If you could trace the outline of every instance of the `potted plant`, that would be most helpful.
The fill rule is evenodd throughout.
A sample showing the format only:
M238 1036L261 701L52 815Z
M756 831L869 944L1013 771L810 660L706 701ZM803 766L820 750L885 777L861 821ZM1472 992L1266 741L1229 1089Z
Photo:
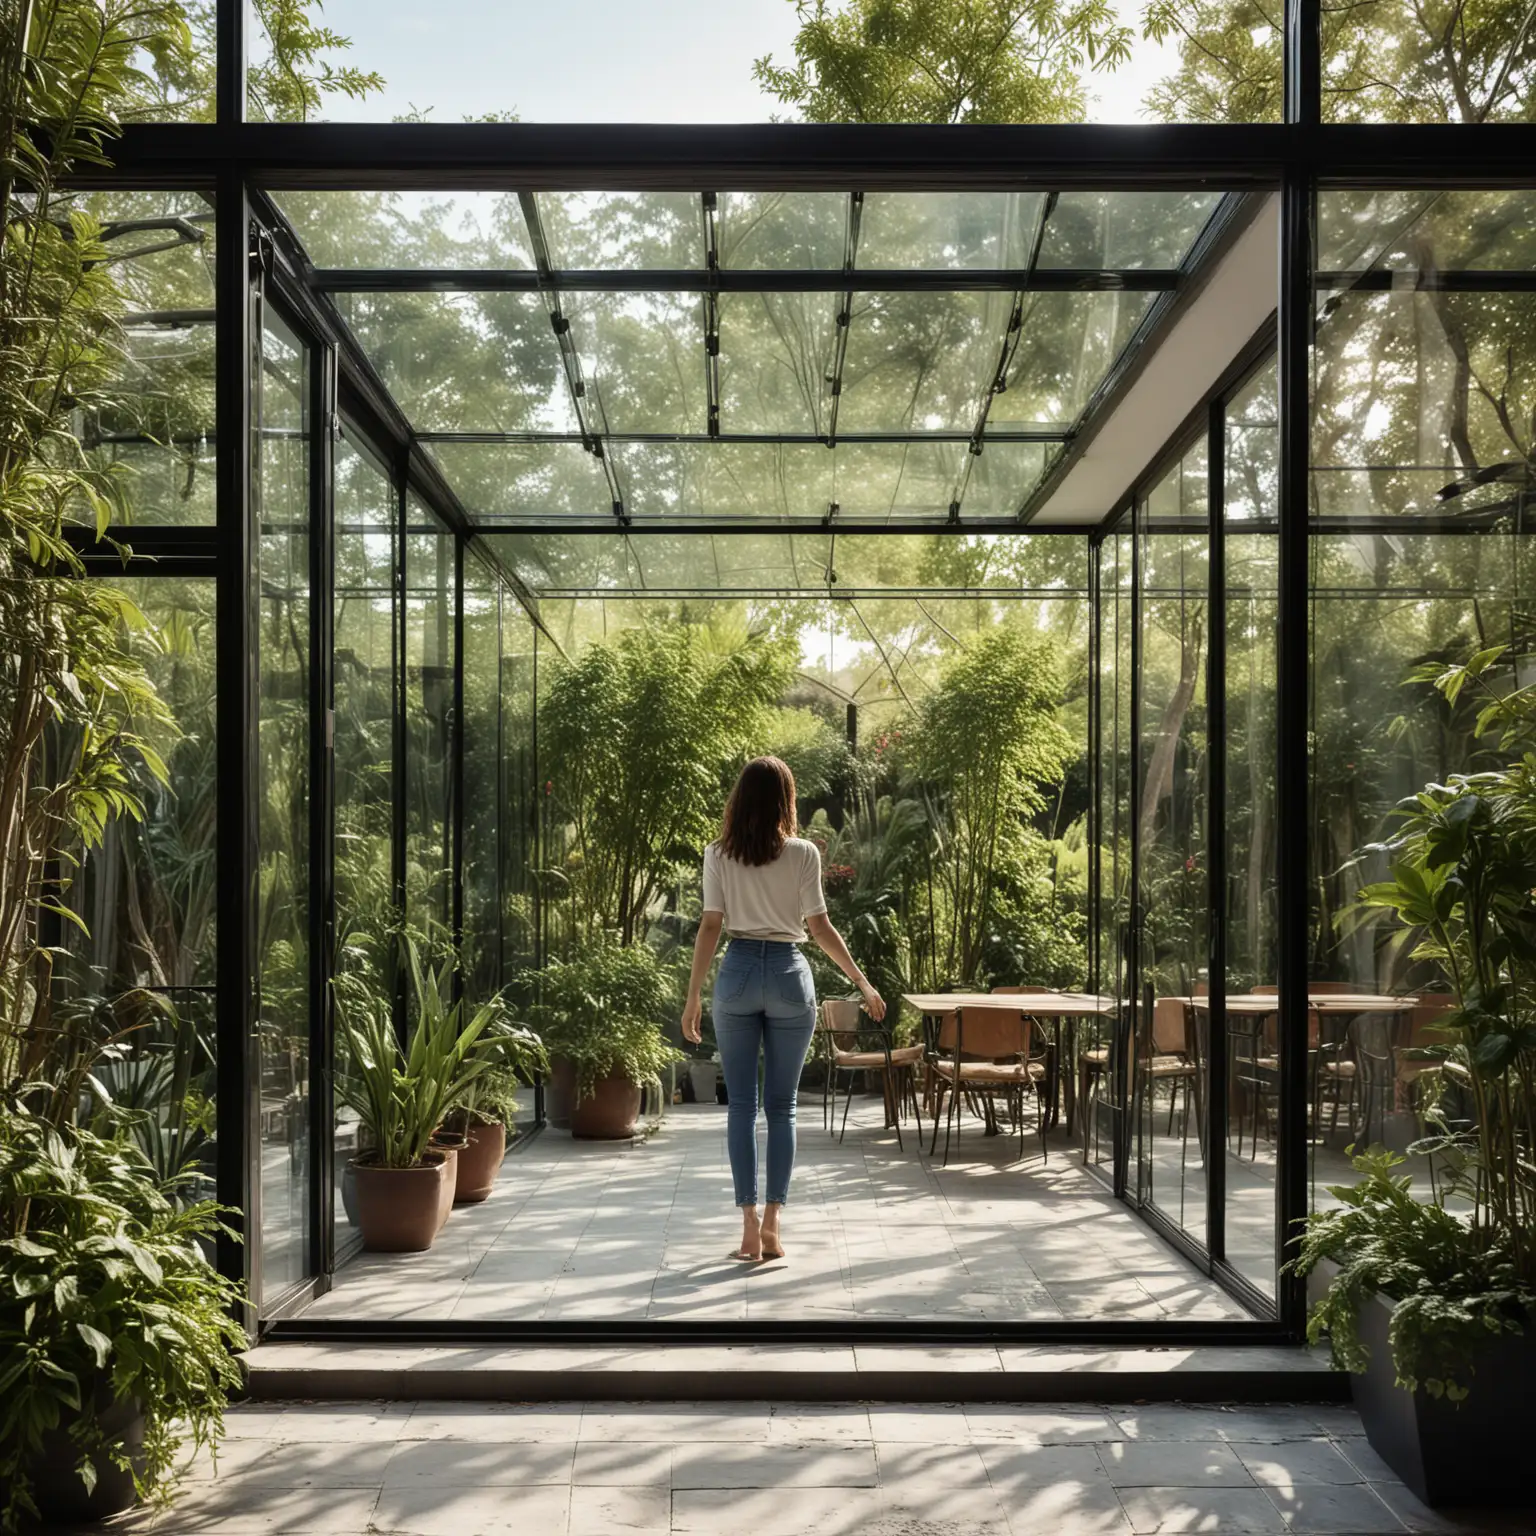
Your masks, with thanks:
M481 1203L488 1198L495 1184L506 1150L508 1132L514 1127L519 1107L518 1091L532 1081L534 1072L547 1070L548 1062L538 1035L519 1029L516 1038L503 1043L502 1060L519 1059L519 1066L499 1065L477 1078L450 1112L447 1124L464 1136L464 1144L459 1152L455 1193L455 1204Z
M223 1410L241 1378L233 1354L247 1342L233 1316L240 1290L210 1265L203 1248L222 1229L220 1209L211 1202L178 1198L194 1175L184 1171L162 1179L136 1141L120 1128L111 1136L52 1122L14 1094L0 1108L0 1208L7 1218L0 1256L0 1524L12 1531L23 1514L54 1523L105 1518L141 1501L167 1502L185 1446L214 1446L223 1430Z
M519 976L518 984L538 999L527 1007L549 1052L553 1094L569 1096L571 1133L580 1138L617 1139L633 1135L645 1083L656 1082L667 1065L682 1060L682 1053L666 1043L658 1021L675 1000L675 975L646 944L622 946L609 937L577 956Z
M1398 1158L1382 1150L1356 1157L1361 1183L1333 1190L1340 1207L1314 1214L1301 1239L1295 1269L1324 1281L1308 1327L1313 1340L1327 1333L1337 1363L1352 1373L1356 1400L1372 1444L1403 1480L1430 1504L1522 1502L1529 1494L1523 1406L1536 1366L1536 1178L1531 1139L1536 1122L1536 1004L1536 702L1529 689L1504 690L1496 682L1497 649L1464 665L1424 672L1453 704L1465 690L1485 695L1476 734L1497 734L1508 766L1433 783L1402 806L1403 831L1379 850L1390 858L1390 878L1361 892L1363 907L1389 909L1415 940L1414 958L1438 964L1451 983L1456 1004L1437 1021L1436 1042L1407 1052L1419 1061L1427 1134L1408 1149L1432 1158L1439 1174L1427 1199L1416 1196Z
M719 1077L719 1059L711 1052L694 1056L689 1059L687 1069L694 1098L697 1103L715 1102Z
M396 1033L391 1007L376 989L353 978L336 979L338 1031L346 1044L346 1065L338 1079L338 1094L356 1113L369 1150L353 1160L357 1216L365 1247L377 1251L424 1251L431 1246L454 1199L447 1156L431 1144L447 1112L497 1060L498 1042L507 1032L499 1002L484 1004L466 1019L463 999L452 999L452 966L447 961L435 972L424 966L414 939L402 935L401 946L415 1003L415 1016L403 1048Z

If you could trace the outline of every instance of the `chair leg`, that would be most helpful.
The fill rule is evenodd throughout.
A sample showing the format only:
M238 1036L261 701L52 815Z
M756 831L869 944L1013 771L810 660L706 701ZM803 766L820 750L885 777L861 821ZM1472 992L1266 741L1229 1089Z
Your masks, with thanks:
M940 1115L943 1109L944 1088L942 1082L936 1075L932 1087L933 1091L932 1106L932 1123L933 1127L932 1136L929 1152L930 1158L936 1151Z
M890 1108L900 1151L905 1152L900 1121L900 1113L899 1090L893 1067L887 1066L884 1073L883 1088L883 1095Z
M858 1070L849 1068L848 1077L841 1131L838 1138L840 1146L846 1133L846 1124L851 1103L852 1091L855 1078Z
M960 1084L957 1080L950 1094L949 1112L946 1119L945 1148L942 1165L947 1167L952 1132L957 1140L960 1132L956 1110L961 1098Z

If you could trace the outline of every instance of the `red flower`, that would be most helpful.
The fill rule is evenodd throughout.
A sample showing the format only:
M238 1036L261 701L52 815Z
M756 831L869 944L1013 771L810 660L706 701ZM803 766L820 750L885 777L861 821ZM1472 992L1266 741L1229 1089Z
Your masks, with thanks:
M553 791L553 784L552 779L548 781L546 781L545 792L547 796L552 795Z
M1196 867L1196 861L1193 855L1186 859L1185 868L1186 872L1193 872Z

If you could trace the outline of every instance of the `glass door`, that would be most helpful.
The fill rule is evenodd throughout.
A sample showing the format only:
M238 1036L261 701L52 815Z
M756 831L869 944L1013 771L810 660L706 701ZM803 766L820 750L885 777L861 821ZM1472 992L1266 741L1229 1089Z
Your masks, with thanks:
M1159 480L1138 507L1141 602L1138 715L1137 785L1134 800L1141 971L1133 1067L1141 1195L1179 1229L1201 1244L1206 1240L1205 1124L1209 974L1208 740L1206 726L1209 560L1207 443L1203 438Z
M254 692L256 869L254 882L256 1063L257 1249L253 1266L258 1313L264 1318L307 1289L322 1266L317 1219L315 1101L317 1008L315 839L317 708L314 583L315 350L300 328L274 306L258 281L253 322L252 460Z

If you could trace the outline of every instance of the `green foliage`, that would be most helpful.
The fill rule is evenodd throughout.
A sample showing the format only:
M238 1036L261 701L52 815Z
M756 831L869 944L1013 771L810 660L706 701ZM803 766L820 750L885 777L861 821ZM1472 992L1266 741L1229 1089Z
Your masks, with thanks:
M1388 1333L1398 1382L1401 1387L1458 1400L1467 1396L1467 1378L1475 1373L1477 1356L1501 1335L1522 1333L1536 1301L1536 1290L1522 1274L1512 1245L1503 1236L1485 1245L1469 1244L1466 1222L1437 1202L1422 1202L1411 1193L1411 1177L1392 1175L1403 1159L1381 1150L1353 1158L1362 1178L1356 1185L1330 1188L1341 1207L1312 1215L1292 1264L1304 1276L1326 1259L1341 1268L1308 1319L1309 1342L1317 1343L1326 1332L1337 1367L1363 1373L1370 1355L1358 1332L1361 1310L1380 1294L1396 1302Z
M389 1168L410 1168L421 1164L432 1136L452 1107L462 1105L480 1078L497 1066L526 1075L546 1065L539 1038L508 1020L506 1006L499 996L469 1012L462 998L454 998L453 966L447 961L436 970L424 964L416 942L408 936L402 939L402 953L415 1005L406 1043L402 1050L388 997L355 971L335 978L338 1031L345 1043L346 1060L337 1080L338 1095L357 1115L372 1159Z
M89 1489L95 1478L88 1458L103 1454L126 1468L124 1447L105 1436L97 1418L104 1399L131 1400L142 1408L145 1422L144 1463L134 1473L140 1497L167 1500L183 1445L216 1445L229 1395L241 1382L232 1354L245 1346L244 1333L230 1316L239 1298L237 1288L214 1272L202 1249L221 1229L219 1208L208 1202L180 1203L132 1142L51 1124L14 1095L0 1108L0 1207L7 1215L0 1253L0 1480L4 1490L0 1524L13 1531L23 1512L35 1512L26 1468L44 1433L79 1415L73 1436L81 1452L81 1475Z
M680 861L695 865L718 826L723 784L763 737L771 717L769 710L788 680L794 657L787 641L679 624L629 630L611 644L592 645L576 661L557 666L540 703L540 759L560 812L570 821L570 847L558 877L568 883L576 931L589 940L611 929L627 944L642 939L655 901L673 880Z
M1087 109L1082 73L1086 69L1112 69L1130 59L1131 30L1118 23L1116 7L1107 0L1064 5L1058 0L850 0L839 10L822 0L794 0L799 21L793 66L776 65L769 56L757 60L753 74L764 90L812 122L1048 123L1081 121Z
M1536 1299L1536 1173L1528 1154L1536 1131L1536 888L1536 692L1505 686L1498 648L1488 648L1460 666L1423 668L1416 675L1454 705L1464 694L1482 697L1476 731L1496 738L1508 766L1429 785L1400 809L1401 831L1376 851L1390 858L1390 878L1362 889L1359 906L1390 911L1414 944L1413 956L1440 966L1451 981L1457 1005L1437 1020L1437 1042L1409 1053L1428 1065L1426 1118L1431 1132L1409 1150L1434 1156L1446 1172L1430 1203L1413 1201L1407 1180L1389 1176L1395 1161L1379 1154L1356 1161L1365 1178L1355 1190L1336 1190L1345 1210L1315 1215L1304 1240L1302 1266L1325 1254L1345 1266L1316 1311L1312 1327L1337 1330L1335 1347L1344 1361L1359 1359L1356 1319L1362 1302L1380 1289L1400 1304L1392 1332L1397 1373L1402 1382L1460 1395L1454 1369L1488 1333L1514 1329ZM1471 1124L1451 1107L1470 1103Z
M542 970L521 972L512 985L530 998L525 1011L538 1028L550 1055L566 1057L575 1069L579 1098L590 1097L597 1082L610 1075L621 1075L640 1085L657 1079L665 1066L685 1058L663 1039L659 1022L676 1007L679 987L679 975L646 944L621 945L611 936L601 935L571 958L550 962Z
M1536 108L1536 37L1527 0L1428 0L1407 7L1395 0L1326 0L1321 9L1325 116L1334 121L1443 122L1530 121ZM1274 8L1245 0L1155 0L1143 12L1144 35L1161 42L1172 39L1180 45L1180 69L1149 92L1148 108L1166 121L1278 121L1282 105L1280 30Z
M39 943L39 917L46 911L83 930L84 923L68 899L69 873L117 819L142 816L141 773L163 784L167 771L149 736L175 730L128 635L149 629L136 604L109 584L81 581L81 564L64 538L64 525L82 517L100 533L120 516L120 480L87 460L74 434L75 413L106 409L121 368L120 300L100 227L61 193L63 179L78 166L102 164L118 105L134 79L133 60L157 33L176 24L172 7L56 1L7 9L0 44L0 235L0 722L0 1079L53 1084L52 1119L62 1124L73 1115L80 1073L100 1045L54 1019L53 952Z
M978 982L996 907L998 877L1006 868L1015 871L1017 903L1023 896L1029 847L1028 820L1047 806L1046 788L1060 781L1078 749L1055 716L1061 688L1053 648L1046 639L1005 628L991 633L947 663L940 686L918 703L899 755L918 786L935 841L929 860L930 921L945 928L942 950L933 956L938 980L954 983Z

